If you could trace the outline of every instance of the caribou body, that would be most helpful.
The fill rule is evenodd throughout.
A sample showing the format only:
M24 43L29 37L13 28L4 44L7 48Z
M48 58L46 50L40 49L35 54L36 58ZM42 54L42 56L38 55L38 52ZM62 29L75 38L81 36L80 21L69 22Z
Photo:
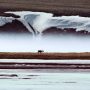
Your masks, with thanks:
M44 50L38 50L38 54L39 52L40 54L44 52Z

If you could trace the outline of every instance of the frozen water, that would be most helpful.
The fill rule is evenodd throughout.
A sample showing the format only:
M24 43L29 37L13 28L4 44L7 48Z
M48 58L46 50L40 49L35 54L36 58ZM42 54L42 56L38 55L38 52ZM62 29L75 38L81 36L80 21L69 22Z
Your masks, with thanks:
M10 70L6 69L8 70L0 70L0 75L4 75L5 76L0 76L0 90L21 90L19 89L24 90L67 90L65 89L70 90L89 90L90 88L90 75L89 71L88 73L82 72L84 73L74 72L76 73L70 72L66 72L62 73L60 72L56 73L52 73L48 72L42 73L42 70L40 73L40 69L38 73L38 69L36 72L32 70ZM11 77L9 76L13 74L15 74L18 76L16 77Z

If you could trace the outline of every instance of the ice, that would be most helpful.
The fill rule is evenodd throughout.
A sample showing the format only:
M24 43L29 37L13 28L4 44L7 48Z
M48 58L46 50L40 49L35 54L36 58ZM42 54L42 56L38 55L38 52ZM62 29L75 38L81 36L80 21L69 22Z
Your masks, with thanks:
M39 71L34 72L29 70L10 70L6 69L8 70L0 70L0 75L3 74L9 74L9 75L13 73L18 75L18 77L17 78L13 77L9 79L4 79L0 79L0 90L21 90L19 89L24 90L67 90L65 89L70 90L89 90L90 88L90 73L77 73L79 72L74 73L70 72L72 73L67 72L61 73L62 72L56 73L49 73L51 72L46 73L38 72ZM24 79L26 78L31 78L29 79ZM0 77L1 78L1 75Z

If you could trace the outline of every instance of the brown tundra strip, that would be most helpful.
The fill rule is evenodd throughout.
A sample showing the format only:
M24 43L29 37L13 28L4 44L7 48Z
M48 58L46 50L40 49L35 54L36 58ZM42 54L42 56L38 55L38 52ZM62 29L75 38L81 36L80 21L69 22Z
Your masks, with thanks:
M88 59L89 61L90 57L90 52L74 53L49 53L45 52L41 53L35 52L37 53L27 52L0 52L0 59Z

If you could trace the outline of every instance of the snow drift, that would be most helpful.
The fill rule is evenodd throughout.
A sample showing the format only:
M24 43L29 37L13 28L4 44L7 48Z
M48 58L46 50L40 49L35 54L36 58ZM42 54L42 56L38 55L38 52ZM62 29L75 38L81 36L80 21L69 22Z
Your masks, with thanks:
M63 28L61 29L68 28L74 28L77 30L75 31L85 30L89 32L90 32L90 17L73 16L61 16L55 17L57 16L53 17L55 16L51 13L39 12L25 11L21 11L17 12L7 12L5 13L10 13L15 15L19 15L21 17L16 20L18 20L24 24L27 28L27 29L33 33L35 32L37 35L37 32L41 33L48 28L52 27ZM33 28L33 31L32 28L30 26L30 24Z

